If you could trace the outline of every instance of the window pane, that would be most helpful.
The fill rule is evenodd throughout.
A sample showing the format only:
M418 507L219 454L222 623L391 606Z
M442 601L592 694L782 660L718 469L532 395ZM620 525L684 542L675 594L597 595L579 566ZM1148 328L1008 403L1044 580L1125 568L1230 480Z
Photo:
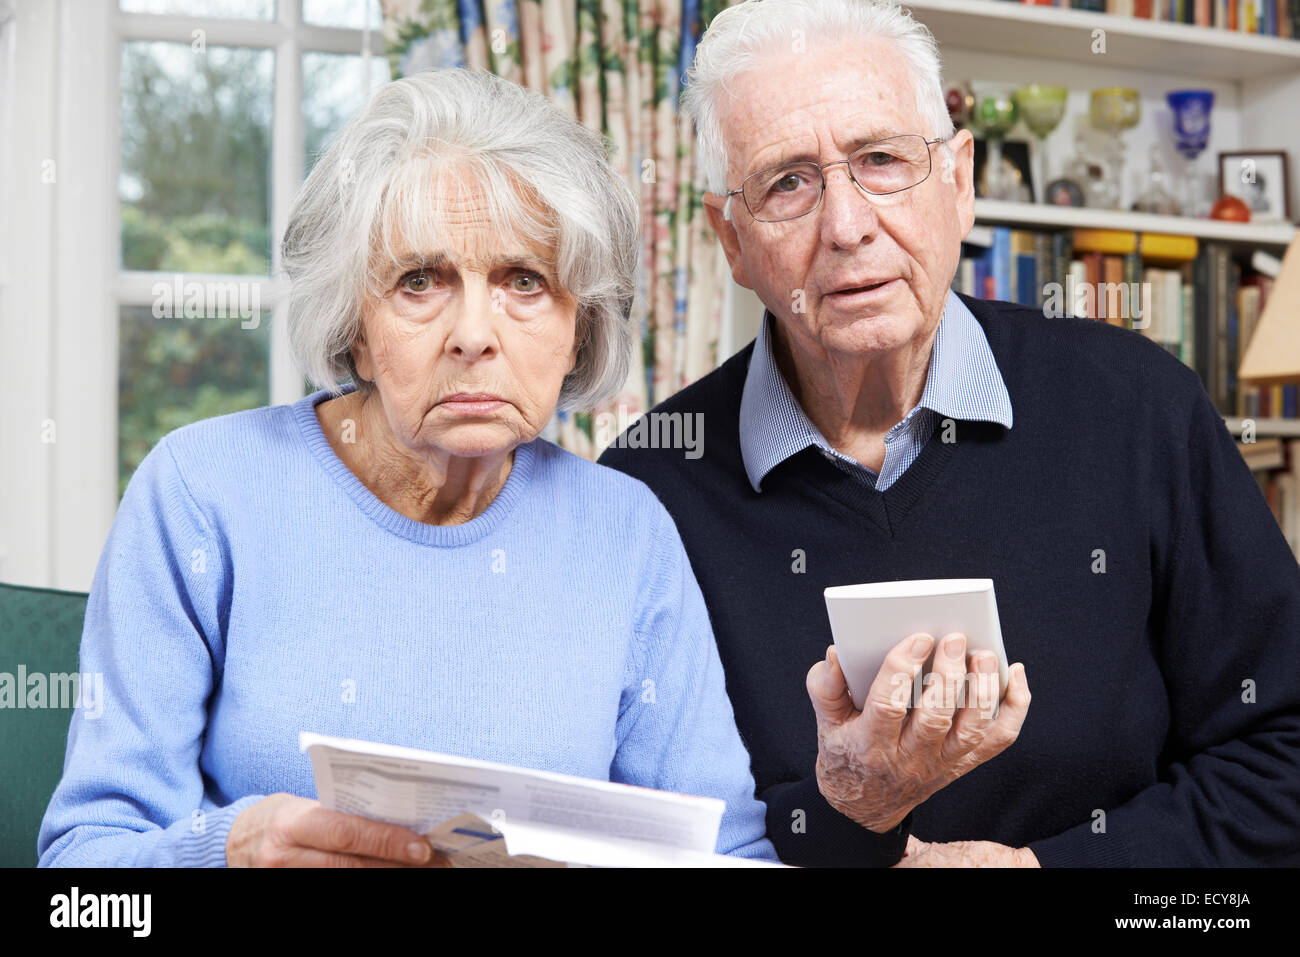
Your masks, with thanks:
M216 286L194 278L182 277L179 290L171 283L157 298L155 306L123 307L120 313L119 394L119 497L139 462L163 435L181 426L208 417L268 405L270 392L268 367L270 311L238 308L241 297L246 306L256 301L249 288L224 291L226 307L223 311ZM240 287L252 287L253 283L235 283Z
M210 16L215 17L269 20L274 14L274 0L121 0L120 7L125 12L180 15L194 17Z
M366 17L369 16L369 24L372 29L378 29L381 25L381 20L379 0L303 0L303 18L305 22L325 26L361 29L366 25Z
M188 44L160 42L123 43L122 70L121 261L128 270L269 274L270 257L269 219L273 54L270 50L208 46L204 52L194 52Z
M370 58L369 88L363 80L362 56L324 53L305 53L303 57L303 86L304 176L309 173L318 155L328 143L329 136L338 130L346 120L364 105L370 93L391 78L386 57L374 56Z

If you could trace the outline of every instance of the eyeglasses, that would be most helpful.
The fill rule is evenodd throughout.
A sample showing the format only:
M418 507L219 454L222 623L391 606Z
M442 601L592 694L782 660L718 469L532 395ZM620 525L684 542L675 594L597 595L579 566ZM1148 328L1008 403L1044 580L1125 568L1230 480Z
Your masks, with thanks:
M947 141L943 138L927 140L921 134L902 134L863 145L843 160L821 165L810 162L800 162L758 171L747 177L740 188L724 193L726 199L740 193L753 219L763 222L780 222L807 215L820 205L825 187L823 171L833 166L844 164L851 178L864 192L874 195L887 195L912 188L929 177L932 167L929 145Z

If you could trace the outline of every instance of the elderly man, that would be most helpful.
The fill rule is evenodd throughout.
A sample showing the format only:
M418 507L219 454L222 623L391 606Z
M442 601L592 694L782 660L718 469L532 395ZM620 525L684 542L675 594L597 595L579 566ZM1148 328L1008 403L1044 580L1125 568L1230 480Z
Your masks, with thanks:
M720 13L700 43L686 96L708 181L707 210L738 283L755 291L767 307L758 339L659 410L704 413L704 453L612 447L601 460L649 483L675 517L709 607L731 696L777 852L792 863L1004 866L1269 864L1295 861L1300 844L1300 572L1233 442L1194 373L1137 334L1084 320L1046 318L1033 309L952 293L961 241L973 224L972 137L953 130L942 98L937 50L929 33L895 5L857 0L751 0ZM978 673L992 663L966 655L962 636L902 636L858 712L831 648L823 588L873 580L992 577L1013 672L997 718L938 694L909 709L889 692L933 653L934 670L947 676Z

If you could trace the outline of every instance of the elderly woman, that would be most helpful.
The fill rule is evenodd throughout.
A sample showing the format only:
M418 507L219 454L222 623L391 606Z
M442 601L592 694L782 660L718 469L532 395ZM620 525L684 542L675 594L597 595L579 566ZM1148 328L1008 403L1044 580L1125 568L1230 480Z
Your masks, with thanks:
M81 650L81 670L104 673L107 702L101 718L73 717L64 772L41 827L38 848L42 865L327 865L442 863L419 834L320 808L297 733L313 730L726 800L718 851L775 860L729 701L705 606L672 520L643 483L575 457L538 437L557 406L590 407L623 384L634 331L629 319L637 248L635 199L605 160L602 142L541 97L485 73L440 69L389 84L345 127L305 182L283 243L283 262L293 282L288 328L299 362L323 389L295 403L207 420L169 434L147 456L126 491L93 582Z

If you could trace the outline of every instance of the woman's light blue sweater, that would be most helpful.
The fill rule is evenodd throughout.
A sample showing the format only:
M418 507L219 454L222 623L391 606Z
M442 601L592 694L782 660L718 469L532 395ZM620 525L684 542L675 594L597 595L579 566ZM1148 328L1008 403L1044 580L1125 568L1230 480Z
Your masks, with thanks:
M275 791L315 797L311 763L298 748L298 731L309 730L722 799L727 803L717 847L720 852L775 860L725 686L706 608L672 520L646 485L538 440L518 448L508 480L488 510L461 526L433 526L408 519L377 499L334 454L313 410L328 395L320 391L293 404L209 419L170 433L145 458L125 493L94 577L81 646L80 671L104 675L103 715L73 714L63 775L42 823L37 846L41 865L224 865L227 830L239 811Z

